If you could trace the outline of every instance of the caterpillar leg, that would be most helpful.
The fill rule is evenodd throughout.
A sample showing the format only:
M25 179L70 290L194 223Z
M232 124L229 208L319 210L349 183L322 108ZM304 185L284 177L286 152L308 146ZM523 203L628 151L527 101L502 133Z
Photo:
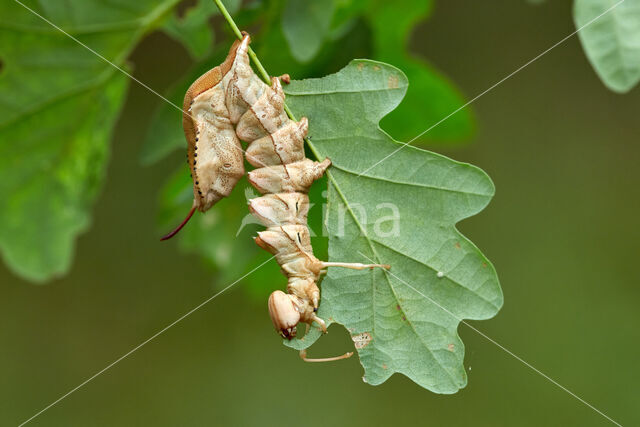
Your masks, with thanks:
M353 269L360 270L376 268L382 268L388 270L392 267L387 264L369 264L355 263L333 262L321 262L323 268L330 267L340 267Z
M323 358L309 358L308 359L306 350L301 350L299 353L301 358L306 362L328 362L341 360L350 358L353 354L353 352L348 352L342 355L333 357Z
M304 349L299 352L300 357L306 362L325 362L336 361L345 359L350 358L353 354L353 352L348 352L342 355L333 357L323 358L308 358L306 349ZM309 329L309 325L307 323L306 332L308 333Z
M323 333L327 333L327 329L326 324L324 320L320 318L314 313L311 317L311 320L314 321L320 325L323 332Z

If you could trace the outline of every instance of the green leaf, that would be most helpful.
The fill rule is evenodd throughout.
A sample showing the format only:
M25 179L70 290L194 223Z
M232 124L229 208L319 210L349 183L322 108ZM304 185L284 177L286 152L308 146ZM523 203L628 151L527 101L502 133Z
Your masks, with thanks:
M122 105L127 86L127 78L110 65L15 2L10 1L0 4L0 60L3 64L0 74L0 224L0 251L9 267L24 278L40 282L65 273L70 266L75 237L90 225L89 211L102 185L111 131ZM147 0L132 2L69 0L64 2L45 2L27 1L27 5L114 63L121 65L140 38L156 24L178 0Z
M176 40L184 44L194 59L200 59L209 54L214 44L214 33L210 25L211 18L220 13L212 0L197 0L197 2L189 7L180 14L176 11L164 24L163 29L166 33ZM234 13L239 7L241 2L238 0L225 0L223 2L230 13Z
M333 18L331 24L331 32L330 36L340 35L345 31L345 27L348 27L352 25L353 21L363 14L370 7L370 0L334 0L334 5L335 9Z
M331 268L322 285L322 297L319 314L324 319L344 325L353 338L365 371L365 382L379 385L395 372L402 373L423 387L438 393L453 393L467 384L463 363L464 347L456 331L461 319L487 319L495 315L502 305L503 297L494 268L475 246L456 230L456 223L479 212L487 205L494 193L494 187L488 176L478 168L409 145L392 155L401 146L378 127L379 120L400 104L408 85L406 76L399 70L387 64L365 60L355 60L338 73L327 77L293 82L286 88L288 104L297 115L309 117L311 148L321 157L329 157L333 163L330 172L327 216L325 220L329 233L329 261L387 263L391 265L389 273L382 270L359 271ZM295 340L288 344L297 349L310 346L319 335L315 327L304 340ZM387 155L392 156L368 170Z
M458 90L445 76L438 72L424 60L406 57L393 59L389 56L381 55L375 55L382 60L386 60L404 71L411 82L405 101L401 106L382 120L381 127L391 134L408 141L418 137L414 143L423 143L427 141L445 143L449 145L453 143L462 143L472 136L475 129L475 123L471 109L467 107L451 115L466 102Z
M283 32L294 58L300 62L306 62L312 59L319 51L327 35L333 14L334 8L334 2L331 0L288 0L283 12L282 21Z
M442 121L445 118L465 104L465 100L456 87L443 75L437 71L424 59L408 53L408 41L413 28L429 16L432 6L432 0L398 0L393 2L374 0L367 9L367 14L372 30L375 59L389 63L403 70L411 82L406 98L402 104L382 121L382 127L391 134L401 139L410 140L430 129L416 141L459 141L470 137L474 130L474 121L470 108L464 108Z
M585 27L578 32L579 37L588 58L601 80L610 90L621 93L627 92L637 84L640 79L640 0L627 0L615 6L616 2L609 0L576 0L574 4L574 20L577 28Z

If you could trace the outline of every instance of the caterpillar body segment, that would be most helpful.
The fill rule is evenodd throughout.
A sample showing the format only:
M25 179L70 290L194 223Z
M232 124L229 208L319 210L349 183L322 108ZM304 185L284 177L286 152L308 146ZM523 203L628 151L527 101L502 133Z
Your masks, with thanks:
M289 224L297 224L306 225L309 208L309 199L307 194L294 192L292 193L268 194L261 197L254 198L249 201L249 210L264 226L268 227L279 226Z
M273 133L265 136L256 140L250 144L246 151L246 159L253 167L260 167L264 165L270 165L287 164L303 160L304 158L304 138L308 131L308 123L307 119L303 117L299 122L290 122Z
M320 178L331 164L329 159L318 162L305 158L304 142L309 126L306 117L297 122L290 119L284 110L285 95L279 78L272 78L270 85L263 83L250 68L248 53L249 37L246 33L243 39L234 43L225 61L196 80L186 93L184 104L183 124L188 144L188 159L194 184L194 203L190 213L196 210L204 212L222 198L228 196L244 172L241 141L247 142L246 159L255 169L248 173L249 181L263 196L249 200L249 211L267 228L255 237L256 244L274 255L287 279L287 293L277 290L270 295L268 303L269 313L275 328L284 337L290 339L296 336L297 326L301 322L310 325L315 322L326 332L326 323L316 315L320 300L319 279L329 266L359 269L378 267L389 268L387 265L331 262L324 262L314 257L307 221L309 206L308 190L314 181ZM303 359L309 361L322 361L325 359L308 359L305 352L300 352ZM347 354L330 360L349 357L351 353ZM175 234L186 221L167 237ZM285 75L281 78L287 83L289 76Z
M323 176L324 173L331 164L330 160L326 159L322 162L317 162L307 159L292 163L275 166L269 166L252 170L248 175L249 181L260 193L265 194L269 193L296 192L302 192L307 193L313 182Z

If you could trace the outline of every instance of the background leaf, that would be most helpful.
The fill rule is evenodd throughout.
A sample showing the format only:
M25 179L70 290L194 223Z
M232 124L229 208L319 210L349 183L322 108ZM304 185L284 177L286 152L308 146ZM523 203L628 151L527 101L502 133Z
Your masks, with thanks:
M219 273L217 278L220 283L230 283L266 260L268 256L254 242L252 237L258 229L247 208L247 194L256 196L244 178L232 194L216 205L220 209L212 209L205 213L198 213L189 221L189 226L184 228L178 241L181 250L187 253L197 253L205 263L216 268ZM193 188L188 168L182 166L169 180L163 189L160 201L160 224L164 230L170 230L183 219L193 202ZM266 291L259 292L266 287L260 284L273 273L270 268L258 270L248 283L250 291L261 297L265 296Z
M215 4L212 0L197 0L195 4L187 5L184 10L177 8L175 12L167 19L162 28L170 36L185 46L194 59L201 59L207 55L211 50L214 44L214 33L210 23L212 17L220 14ZM240 6L240 0L227 0L223 2L230 13L235 13Z
M406 140L413 139L462 106L465 101L459 90L443 75L425 60L410 53L408 43L410 35L416 25L422 22L430 15L434 3L430 0L400 0L393 2L378 0L345 0L312 2L293 0L283 9L283 32L295 60L302 62L311 60L319 52L317 47L323 38L344 38L361 19L369 26L371 51L367 56L392 64L403 70L411 82L405 102L382 121L382 127L393 135ZM475 128L473 117L470 108L465 108L419 137L416 143L437 141L447 143L464 141L472 135ZM328 34L324 22L331 17L332 5L336 6ZM273 52L259 52L261 57L268 61ZM322 30L311 29L319 26L318 21L323 21ZM343 46L339 43L337 51Z
M628 91L636 85L640 79L640 0L626 0L578 32L579 37L588 58L599 77L608 88L616 92L623 93ZM609 0L575 0L574 7L574 19L576 27L580 28L588 23L614 6L616 2Z
M3 2L0 6L0 59L4 65L0 73L0 224L0 250L7 264L20 276L40 282L63 273L69 268L75 237L90 224L89 210L102 184L110 134L122 104L127 86L126 78L110 65L15 2ZM125 2L70 0L65 2L25 2L31 7L110 60L121 65L140 38L162 18L178 0Z
M331 0L288 0L283 11L282 20L282 24L283 32L293 55L300 62L306 62L312 59L318 52L328 32L333 14L334 8L334 2Z
M408 146L367 172L369 167L398 148L398 144L379 128L378 121L399 104L407 88L407 80L400 70L376 61L356 60L340 72L323 78L292 82L286 89L288 104L297 115L309 117L312 148L322 157L327 156L333 161L329 183L327 226L329 233L329 257L331 261L366 262L370 259L393 266L390 274L378 269L363 272L333 268L323 282L319 317L343 324L352 336L365 371L365 382L379 385L395 372L403 373L421 386L438 393L453 393L467 384L463 363L464 347L457 334L459 319L486 319L495 315L502 305L503 298L495 271L489 262L474 245L456 230L455 223L482 210L494 194L494 186L486 174L477 168L433 153ZM311 345L318 335L317 331L302 341L293 341L292 346L299 348ZM397 209L398 229L393 230L393 221L384 220Z
M366 15L372 29L374 51L372 55L375 59L389 63L401 69L408 77L410 84L405 100L399 107L382 120L381 125L386 131L398 138L409 141L442 120L463 105L465 100L456 87L424 59L410 53L408 44L410 35L415 26L430 15L433 5L431 0L399 0L391 2L380 0L373 0L366 10ZM443 140L447 142L463 140L470 137L474 130L474 121L470 108L465 108L448 118L417 139L418 142Z

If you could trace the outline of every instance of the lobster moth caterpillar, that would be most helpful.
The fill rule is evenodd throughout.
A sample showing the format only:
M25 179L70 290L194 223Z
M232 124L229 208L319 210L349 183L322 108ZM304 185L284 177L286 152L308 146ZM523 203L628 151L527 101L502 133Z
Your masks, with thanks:
M244 151L248 163L256 168L248 173L249 182L263 195L249 201L249 211L267 228L255 238L257 244L274 255L288 281L286 294L278 289L270 295L268 303L269 313L275 328L285 338L290 339L296 336L297 326L300 322L310 325L315 322L326 332L325 322L316 315L320 301L319 279L328 267L343 267L361 270L374 267L389 268L389 265L329 262L320 261L313 254L307 222L309 207L308 191L313 182L321 177L331 164L329 158L317 163L305 157L304 140L308 131L308 121L304 117L298 122L291 120L284 111L285 95L279 79L274 77L268 86L252 71L248 55L249 37L246 33L242 40L234 42L225 61L196 80L186 92L183 110L183 126L188 145L188 162L193 180L194 202L187 218L172 232L162 239L168 239L178 232L196 210L205 212L221 199L229 195L244 173ZM245 153L240 141L248 143ZM315 361L324 359L308 359L304 360Z

